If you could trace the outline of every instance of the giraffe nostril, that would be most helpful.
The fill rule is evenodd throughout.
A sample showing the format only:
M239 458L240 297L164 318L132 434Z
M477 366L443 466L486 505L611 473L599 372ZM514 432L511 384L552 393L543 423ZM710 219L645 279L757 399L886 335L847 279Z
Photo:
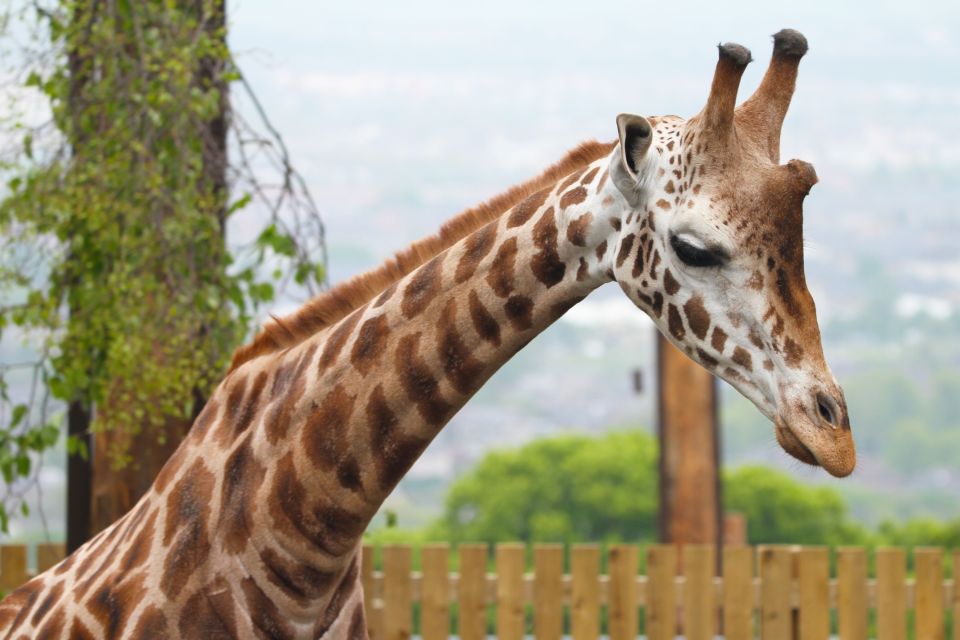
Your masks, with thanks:
M834 401L823 393L818 393L816 397L817 409L819 414L822 419L832 426L836 427L837 425L836 419L837 413Z

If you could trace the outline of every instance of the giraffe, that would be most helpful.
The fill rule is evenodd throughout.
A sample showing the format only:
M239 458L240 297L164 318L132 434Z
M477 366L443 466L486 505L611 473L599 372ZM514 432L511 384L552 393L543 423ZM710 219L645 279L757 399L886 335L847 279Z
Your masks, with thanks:
M27 583L0 604L0 638L365 638L358 550L364 529L391 490L456 411L517 351L600 285L613 280L675 346L746 395L773 422L777 438L788 454L840 477L853 472L854 446L843 395L824 358L813 300L806 287L803 268L802 201L818 178L810 165L795 159L779 164L779 135L807 44L802 34L784 29L775 35L771 64L752 98L735 107L741 75L752 57L746 47L722 44L706 106L694 117L618 115L614 143L584 142L538 177L464 213L380 267L318 297L289 317L274 319L251 343L237 351L229 372L145 497L126 515L51 570Z

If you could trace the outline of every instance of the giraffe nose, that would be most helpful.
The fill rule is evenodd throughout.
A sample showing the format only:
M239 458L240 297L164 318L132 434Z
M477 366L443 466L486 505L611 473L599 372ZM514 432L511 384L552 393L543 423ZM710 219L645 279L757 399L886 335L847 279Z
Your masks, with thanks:
M841 394L839 401L831 394L819 390L815 395L814 401L817 413L822 420L833 429L840 428L846 430L850 429L845 403Z

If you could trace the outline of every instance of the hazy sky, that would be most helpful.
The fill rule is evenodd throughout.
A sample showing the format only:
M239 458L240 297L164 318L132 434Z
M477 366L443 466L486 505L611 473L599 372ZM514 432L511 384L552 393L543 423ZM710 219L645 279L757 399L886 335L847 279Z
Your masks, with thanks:
M960 145L943 143L960 133L956 112L960 107L960 2L824 2L784 3L754 2L515 2L454 3L431 0L332 3L289 0L230 2L231 39L242 65L306 175L330 228L334 278L342 278L435 228L441 220L537 172L583 138L613 138L616 113L693 115L702 107L721 40L739 42L752 50L755 61L743 76L742 98L756 86L770 56L771 34L784 26L799 29L809 38L810 52L802 64L798 90L783 132L783 158L801 157L816 164L825 188L852 189L857 181L849 174L907 167L938 170L960 166Z

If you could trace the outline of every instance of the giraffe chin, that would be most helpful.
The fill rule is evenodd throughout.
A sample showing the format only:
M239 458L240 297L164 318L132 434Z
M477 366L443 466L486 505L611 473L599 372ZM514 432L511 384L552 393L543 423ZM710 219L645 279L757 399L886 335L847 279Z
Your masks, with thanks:
M781 418L777 418L775 425L775 433L778 442L787 453L796 459L806 464L821 467L836 478L850 476L855 467L855 455L852 450L852 438L850 442L851 448L848 452L845 442L831 449L824 455L818 456L811 447L804 443L791 427Z

